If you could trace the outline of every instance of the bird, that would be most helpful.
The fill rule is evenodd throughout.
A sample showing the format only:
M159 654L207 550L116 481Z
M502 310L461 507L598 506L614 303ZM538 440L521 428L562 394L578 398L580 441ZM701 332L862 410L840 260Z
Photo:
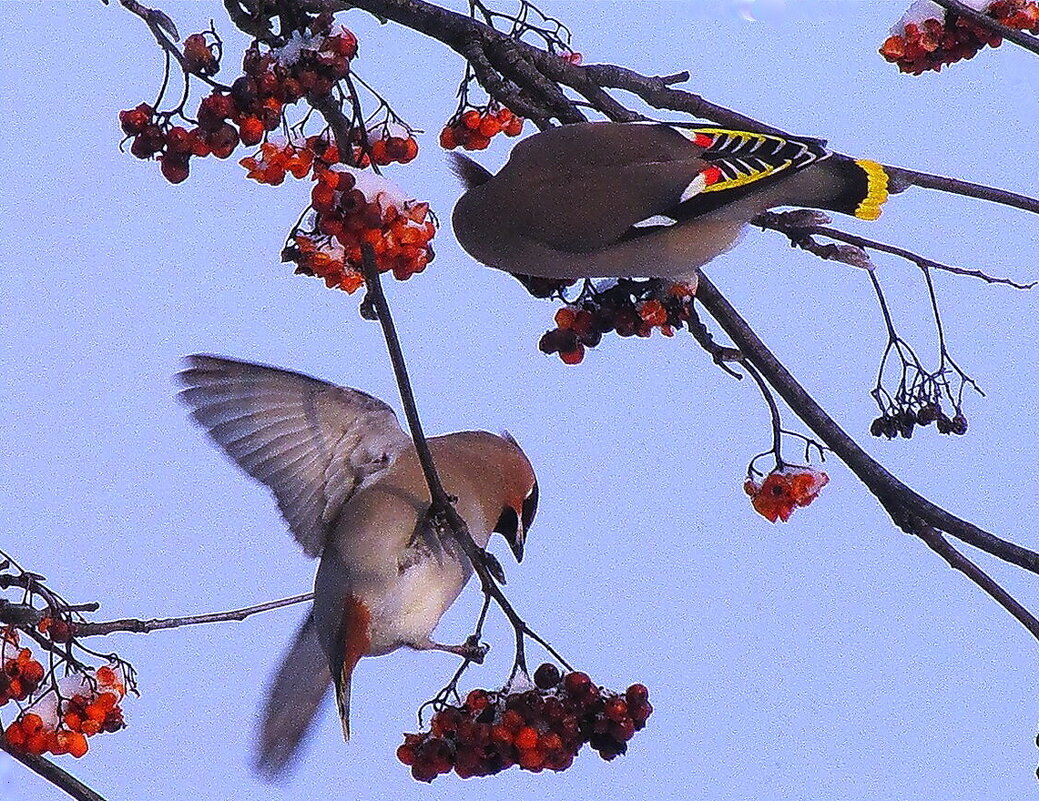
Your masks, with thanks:
M478 262L524 277L559 279L641 277L695 283L698 269L737 243L747 223L762 212L781 205L808 206L876 220L888 195L888 176L882 164L864 159L855 160L828 151L824 140L694 125L636 122L585 122L550 128L517 142L503 168L495 175L468 157L452 152L452 168L467 189L453 208L452 223L458 243Z
M401 428L391 407L373 396L292 371L217 356L196 354L186 357L179 396L208 435L246 473L271 489L287 525L306 555L320 559L314 585L314 601L270 685L261 716L256 758L258 772L274 779L292 762L329 687L333 685L345 740L350 738L351 680L360 658L383 655L404 647L473 656L474 644L446 645L432 640L432 632L474 572L456 537L429 525L430 494L413 441ZM513 438L480 431L461 431L427 439L438 473L477 545L485 549L492 533L502 534L518 563L523 558L525 539L538 507L538 483L528 458Z

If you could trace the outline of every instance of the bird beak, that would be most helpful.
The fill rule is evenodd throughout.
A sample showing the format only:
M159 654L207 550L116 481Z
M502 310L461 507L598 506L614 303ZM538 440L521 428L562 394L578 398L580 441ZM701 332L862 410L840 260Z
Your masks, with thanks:
M524 553L525 532L522 528L518 526L515 537L508 538L508 544L518 564L522 561Z

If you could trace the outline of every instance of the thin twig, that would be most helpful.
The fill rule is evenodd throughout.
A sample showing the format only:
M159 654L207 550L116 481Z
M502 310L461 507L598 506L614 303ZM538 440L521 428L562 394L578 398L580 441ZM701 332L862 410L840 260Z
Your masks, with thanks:
M48 781L56 787L78 801L106 801L105 798L71 774L44 757L18 750L9 745L4 738L0 736L0 749Z
M1008 278L991 276L980 270L959 267L940 263L903 248L853 234L824 225L812 224L805 225L798 221L788 222L790 216L801 212L766 212L753 219L753 224L765 229L775 230L786 235L795 246L801 247L825 258L835 258L817 250L827 246L803 241L802 237L817 235L841 241L860 249L870 249L898 256L915 264L923 269L931 268L953 274L976 278L990 284L1006 285L1016 289L1029 290L1039 285L1039 281L1021 283ZM868 266L843 258L835 259L859 267Z
M107 635L116 632L144 633L193 625L230 621L241 621L255 614L309 601L313 599L313 592L228 611L181 617L144 620L129 618L92 623L72 623L71 628L73 636L79 637Z

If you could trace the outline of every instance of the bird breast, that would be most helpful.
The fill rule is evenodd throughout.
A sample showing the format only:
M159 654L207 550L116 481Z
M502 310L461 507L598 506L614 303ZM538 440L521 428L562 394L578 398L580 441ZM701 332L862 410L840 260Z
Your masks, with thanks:
M369 653L375 655L387 653L403 645L422 644L428 640L445 612L455 601L472 573L472 568L449 552L428 555L408 565L402 570L388 591L370 599L372 638Z

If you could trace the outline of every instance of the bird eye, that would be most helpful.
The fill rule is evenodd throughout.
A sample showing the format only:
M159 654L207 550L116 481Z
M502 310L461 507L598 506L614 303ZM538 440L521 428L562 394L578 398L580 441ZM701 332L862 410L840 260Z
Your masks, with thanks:
M516 540L518 532L519 520L514 509L509 506L504 506L493 531L502 535L510 542Z
M522 504L522 520L523 528L525 532L529 530L533 522L538 507L539 491L537 480L535 479L531 490Z

